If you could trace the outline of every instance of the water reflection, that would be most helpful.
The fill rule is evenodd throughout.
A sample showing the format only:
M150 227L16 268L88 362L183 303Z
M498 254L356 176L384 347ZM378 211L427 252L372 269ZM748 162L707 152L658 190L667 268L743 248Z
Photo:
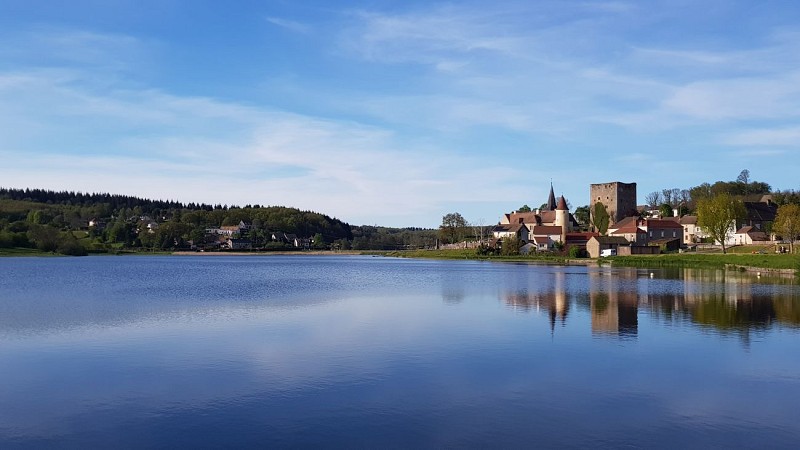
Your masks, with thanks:
M549 317L551 329L553 331L558 320L563 325L565 325L570 308L570 303L569 294L567 290L566 275L563 271L558 271L553 274L552 282L552 286L545 286L544 290L531 292L526 289L514 292L507 292L503 294L502 299L506 305L513 309L525 312L532 310L541 311L546 311Z
M749 342L751 332L761 332L776 326L800 327L800 299L794 277L764 277L745 273L691 269L652 270L629 268L588 268L583 279L570 276L566 269L558 270L539 280L539 284L502 292L501 299L510 309L526 312L545 312L549 317L551 329L559 322L566 325L571 306L588 311L591 318L591 331L594 336L615 336L635 339L640 331L640 309L650 317L668 324L687 323L722 334L737 334L745 343Z

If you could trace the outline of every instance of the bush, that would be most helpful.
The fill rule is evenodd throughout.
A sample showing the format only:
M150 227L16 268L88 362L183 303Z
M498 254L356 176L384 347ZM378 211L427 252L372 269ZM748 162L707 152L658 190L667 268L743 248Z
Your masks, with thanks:
M580 258L585 257L583 249L580 248L576 246L571 246L569 249L569 257L572 258Z
M63 243L59 245L56 251L61 254L65 255L74 256L86 256L88 253L86 249L77 242L69 242L67 243Z
M515 256L520 254L520 250L522 243L520 240L514 237L502 239L501 255L506 256Z
M496 253L496 249L487 245L483 244L480 244L476 249L476 254L479 256L488 256L495 255Z

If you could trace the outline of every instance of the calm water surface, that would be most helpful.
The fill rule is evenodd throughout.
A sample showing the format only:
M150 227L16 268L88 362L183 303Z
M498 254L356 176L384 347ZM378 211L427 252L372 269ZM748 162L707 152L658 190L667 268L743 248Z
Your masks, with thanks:
M800 438L800 291L795 280L708 271L621 269L351 257L117 257L0 259L0 448L21 447L344 447L595 447L796 448Z

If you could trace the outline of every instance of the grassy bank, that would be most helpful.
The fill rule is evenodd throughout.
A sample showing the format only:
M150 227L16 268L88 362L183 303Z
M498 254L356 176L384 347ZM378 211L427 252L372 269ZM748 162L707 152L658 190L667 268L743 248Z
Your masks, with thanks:
M740 267L771 269L783 269L800 270L800 256L785 254L666 254L662 255L620 256L608 259L615 266L638 267L676 267L722 269L733 266Z
M738 268L747 268L773 270L794 270L800 274L800 255L778 254L754 254L750 253L732 254L677 254L620 256L598 260L591 260L584 258L575 259L556 255L506 256L488 256L478 255L475 250L461 249L457 250L427 250L372 252L362 253L394 257L417 258L427 258L453 260L473 260L523 262L538 262L556 264L578 264L609 263L614 266L629 267L674 267L715 269Z
M0 257L21 256L62 256L51 252L46 252L33 248L0 248Z
M474 249L458 249L454 250L414 250L392 251L374 251L362 252L362 254L369 255L376 255L392 257L415 258L423 258L453 260L471 260L494 261L521 262L542 262L556 264L566 264L571 262L585 264L591 260L585 259L571 259L565 256L536 254L527 256L523 255L511 256L479 255Z

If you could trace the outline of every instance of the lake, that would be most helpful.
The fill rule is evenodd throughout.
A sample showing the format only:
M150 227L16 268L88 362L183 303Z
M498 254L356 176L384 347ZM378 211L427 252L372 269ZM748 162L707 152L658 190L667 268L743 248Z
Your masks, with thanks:
M402 259L358 256L126 256L73 258L0 258L0 448L282 447L385 448L475 447L550 448L721 448L742 447L795 448L800 438L800 288L795 280L721 271L644 269Z

